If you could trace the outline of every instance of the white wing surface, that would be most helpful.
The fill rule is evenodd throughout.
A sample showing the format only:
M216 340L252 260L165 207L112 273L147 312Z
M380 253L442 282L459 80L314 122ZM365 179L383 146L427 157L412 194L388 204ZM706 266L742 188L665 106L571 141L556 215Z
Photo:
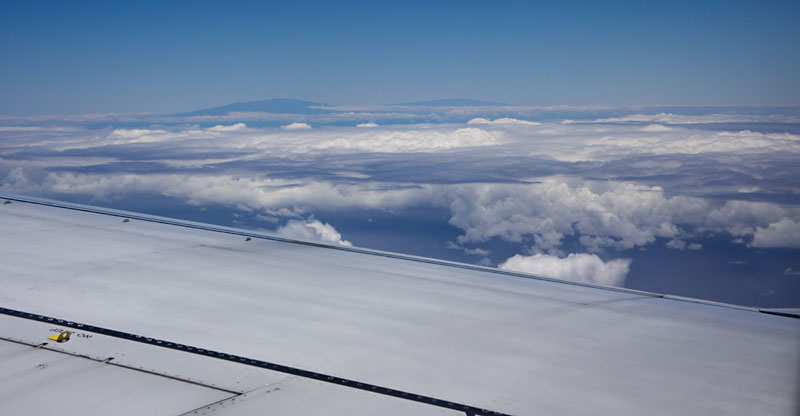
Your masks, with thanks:
M1 194L0 231L0 414L39 414L49 411L79 409L82 414L257 414L452 415L465 414L564 415L606 414L621 415L793 415L800 409L800 322L791 312L763 313L759 310L627 290L596 287L492 269L381 252L285 239L259 233L5 194ZM70 340L60 343L47 337L69 330Z

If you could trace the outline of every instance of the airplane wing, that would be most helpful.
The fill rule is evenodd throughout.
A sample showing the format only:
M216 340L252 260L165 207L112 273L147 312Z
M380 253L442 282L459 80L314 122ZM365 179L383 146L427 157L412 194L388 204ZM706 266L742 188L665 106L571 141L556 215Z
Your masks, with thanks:
M630 415L789 415L800 414L800 323L797 310L761 310L638 291L581 284L482 267L377 251L287 239L256 232L0 193L0 414L78 414L251 415L270 414L317 415L574 415L597 414Z

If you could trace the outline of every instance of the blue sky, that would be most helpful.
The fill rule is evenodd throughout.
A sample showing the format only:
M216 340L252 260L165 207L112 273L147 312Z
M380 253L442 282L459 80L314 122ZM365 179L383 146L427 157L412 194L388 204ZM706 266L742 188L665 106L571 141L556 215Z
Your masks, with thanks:
M765 105L800 105L800 48L795 47L800 35L798 2L417 2L305 2L292 5L261 2L4 2L0 3L0 114L73 114L97 112L177 112L240 101L279 97L293 97L334 104L382 104L442 98L464 97L528 105L630 105L634 104Z

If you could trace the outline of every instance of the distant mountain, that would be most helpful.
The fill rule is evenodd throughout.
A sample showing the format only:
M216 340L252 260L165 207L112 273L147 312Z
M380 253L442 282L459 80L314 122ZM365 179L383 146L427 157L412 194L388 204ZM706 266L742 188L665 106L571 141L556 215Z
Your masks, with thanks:
M266 100L234 103L217 107L202 109L184 113L174 114L174 116L184 117L195 116L216 116L225 115L232 112L261 112L285 114L326 114L332 111L311 107L318 106L324 106L325 104L300 100L280 98Z
M334 111L313 107L328 106L321 103L285 98L275 98L257 101L239 102L216 107L200 109L183 113L173 114L172 116L180 117L203 116L223 116L233 112L262 112L278 114L295 114L318 115L331 113ZM469 99L442 99L428 101L404 103L395 105L436 107L451 106L503 106L507 104Z
M468 99L441 99L439 100L435 100L416 102L402 103L396 105L413 106L433 106L431 107L440 106L505 106L506 104L488 101Z

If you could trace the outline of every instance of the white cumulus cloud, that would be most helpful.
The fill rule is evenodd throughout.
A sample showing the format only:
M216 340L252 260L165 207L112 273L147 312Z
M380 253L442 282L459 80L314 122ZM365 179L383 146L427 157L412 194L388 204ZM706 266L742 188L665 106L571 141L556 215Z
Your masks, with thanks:
M756 231L754 227L764 227L778 221L786 215L786 210L777 205L765 202L758 202L734 200L730 200L725 202L721 207L708 212L704 225L707 228L714 231L724 231L729 233L734 236L743 236L752 234ZM781 228L789 224L780 224Z
M542 178L538 183L522 185L475 184L461 186L446 194L452 215L450 223L466 232L458 238L458 243L483 242L495 237L514 242L521 242L527 236L532 236L537 251L550 251L559 246L566 235L581 235L581 242L591 250L597 251L603 247L627 249L652 243L658 237L675 237L679 232L675 219L690 219L693 224L703 219L708 207L706 202L698 198L665 196L661 188L623 182L607 182L575 181L563 178Z
M142 143L165 141L173 138L183 136L179 133L170 132L160 129L116 129L107 135L108 144ZM86 143L81 145L75 147L85 147Z
M462 231L458 244L483 243L495 238L523 244L534 251L558 255L566 238L577 239L590 252L641 247L665 237L670 248L689 250L700 247L680 240L709 233L728 233L755 247L798 247L796 230L800 211L788 204L756 201L761 193L785 192L779 181L795 176L790 164L800 153L800 134L712 131L670 126L671 130L639 124L633 125L575 123L571 124L545 123L536 129L503 127L529 121L507 118L471 120L471 125L439 123L380 126L364 128L322 126L311 130L288 131L272 128L247 127L244 123L222 124L208 128L175 126L129 129L82 129L78 127L30 131L0 131L0 175L7 176L0 186L6 190L37 195L82 194L108 199L140 192L180 198L190 203L217 203L244 209L304 217L319 209L379 209L398 212L410 207L443 208L450 211L449 223ZM704 197L705 192L727 195L748 191L748 201ZM775 157L786 169L765 169ZM590 160L592 164L565 163ZM714 165L723 167L707 174Z
M431 184L364 182L349 182L369 177L345 172L342 183L327 181L278 179L255 174L249 175L179 173L159 174L87 174L68 172L50 172L39 178L32 178L21 167L11 170L1 187L7 191L34 194L48 193L87 194L99 199L110 200L138 192L150 192L183 199L192 204L215 203L268 213L307 215L318 209L367 209L398 210L415 207L440 207L450 210L450 224L463 231L456 241L460 244L486 242L494 238L528 245L538 252L559 254L564 237L574 236L592 253L608 248L624 250L651 244L658 238L669 238L667 246L676 249L700 249L679 239L688 232L726 232L735 237L754 238L751 245L757 247L797 247L800 243L800 226L791 211L770 203L731 200L719 206L703 198L682 196L666 196L662 188L627 182L587 181L558 177L540 178L537 182L525 184Z
M275 233L281 236L296 239L318 241L326 243L347 246L353 246L350 242L342 239L341 234L332 226L328 223L323 223L318 220L314 219L309 221L291 220L285 225L278 228Z
M311 127L308 123L296 122L295 122L290 124L282 126L281 128L285 130L294 130L311 129Z
M622 286L630 267L631 259L618 259L605 262L595 254L573 253L564 258L539 253L532 256L515 255L498 266L502 269L513 270L543 276L579 282L609 286Z
M684 250L686 247L686 242L682 240L676 239L672 239L666 243L666 247L673 249L680 250Z
M757 226L751 246L756 247L761 247L765 248L772 247L795 248L800 248L800 222L789 218L784 218L777 222L771 223L765 228Z
M207 131L218 132L228 132L246 129L247 127L245 123L236 123L232 125L217 125L206 129Z

